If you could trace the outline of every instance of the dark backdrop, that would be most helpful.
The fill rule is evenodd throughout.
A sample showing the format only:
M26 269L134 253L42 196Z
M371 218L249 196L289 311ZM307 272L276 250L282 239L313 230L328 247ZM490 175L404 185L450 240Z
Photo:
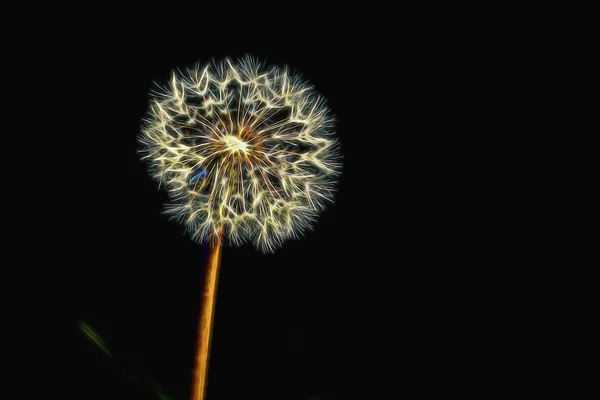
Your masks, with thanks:
M188 398L194 354L195 330L205 249L183 236L183 229L160 214L166 193L159 191L136 156L136 139L152 82L166 80L171 69L216 57L253 55L273 64L286 64L299 71L326 97L338 120L337 129L345 161L335 204L322 215L314 231L267 257L248 246L224 249L209 380L209 399L322 399L437 398L442 395L487 397L497 389L488 382L499 345L495 336L500 328L493 323L496 300L491 295L501 277L491 246L495 209L491 207L485 163L489 150L481 140L494 122L484 120L486 87L482 79L485 16L468 7L457 8L429 1L403 6L389 2L180 2L100 2L52 7L39 38L45 63L42 73L54 77L49 86L56 173L52 179L51 226L46 237L58 266L47 276L59 301L57 305L62 359L53 364L53 390L71 399L149 399L153 397L119 373L133 359L175 400ZM104 356L76 327L84 319L101 334L117 355L116 361Z

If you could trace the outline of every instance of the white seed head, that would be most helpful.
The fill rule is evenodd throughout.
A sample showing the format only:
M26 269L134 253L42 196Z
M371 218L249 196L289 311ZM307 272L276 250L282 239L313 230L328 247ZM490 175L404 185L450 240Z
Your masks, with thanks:
M174 72L169 83L153 94L139 139L141 156L148 164L152 176L167 189L171 201L165 209L168 214L184 224L194 240L205 243L221 230L229 242L236 245L251 241L264 252L272 252L290 238L296 238L314 224L318 215L333 198L341 168L341 156L334 130L334 119L321 96L297 74L291 74L286 68L266 67L250 57L245 57L235 62L229 59Z

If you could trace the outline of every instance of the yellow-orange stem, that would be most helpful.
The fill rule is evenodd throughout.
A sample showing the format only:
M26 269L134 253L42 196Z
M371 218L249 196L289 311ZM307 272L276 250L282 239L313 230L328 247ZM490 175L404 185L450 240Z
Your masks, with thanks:
M203 294L199 317L196 358L192 390L192 400L204 400L206 393L206 387L209 357L210 351L212 327L213 326L215 305L222 246L222 231L219 231L218 238L212 242L209 249L203 286Z

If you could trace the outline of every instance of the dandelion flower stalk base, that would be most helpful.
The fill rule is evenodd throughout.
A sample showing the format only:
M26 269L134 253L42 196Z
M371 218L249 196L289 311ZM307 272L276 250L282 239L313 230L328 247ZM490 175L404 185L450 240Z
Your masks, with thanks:
M222 234L219 233L218 239L213 241L210 245L206 264L199 318L196 357L191 400L204 400L206 393L208 367L212 335L212 329L214 321L215 306L222 247Z

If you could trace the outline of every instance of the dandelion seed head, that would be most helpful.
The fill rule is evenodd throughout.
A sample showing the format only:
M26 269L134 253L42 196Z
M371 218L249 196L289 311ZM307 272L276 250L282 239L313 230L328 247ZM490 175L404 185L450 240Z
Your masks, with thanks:
M139 138L141 159L147 163L151 174L168 193L170 199L165 211L172 218L182 223L193 239L200 243L208 241L221 231L228 243L235 245L251 242L262 251L271 253L289 239L298 237L313 226L318 216L334 199L338 178L341 172L341 156L334 129L334 119L323 97L297 74L290 73L287 68L269 67L247 56L235 61L228 59L173 72L167 84L159 87L152 95L149 108Z

